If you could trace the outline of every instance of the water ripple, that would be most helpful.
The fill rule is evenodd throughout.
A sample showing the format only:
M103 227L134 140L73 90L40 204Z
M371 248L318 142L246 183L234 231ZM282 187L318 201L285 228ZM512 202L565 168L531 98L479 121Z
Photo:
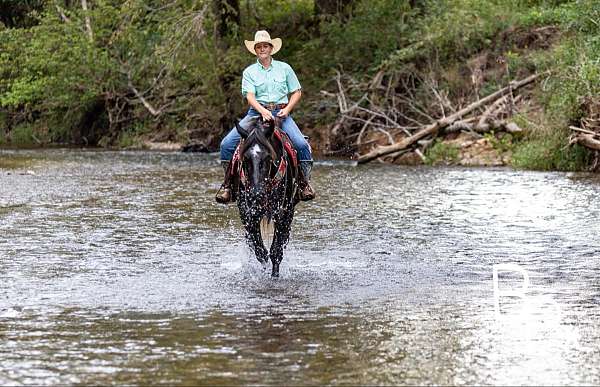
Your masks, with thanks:
M381 165L357 166L349 162L319 161L313 173L319 200L299 205L279 281L270 279L245 247L235 206L225 207L212 202L222 174L215 156L144 152L105 152L81 150L50 150L46 151L0 151L0 157L27 159L32 174L0 170L0 333L0 384L410 384L600 384L600 315L599 256L600 180L595 175L513 171L506 169L404 167ZM495 313L492 286L492 265L515 262L530 273L531 285L525 298L503 298L500 315ZM514 274L501 277L504 289L520 282Z

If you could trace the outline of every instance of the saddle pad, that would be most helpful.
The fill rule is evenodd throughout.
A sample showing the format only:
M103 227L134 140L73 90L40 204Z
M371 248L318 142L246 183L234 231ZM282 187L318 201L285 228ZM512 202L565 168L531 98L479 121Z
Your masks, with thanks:
M274 132L276 137L282 144L291 161L294 168L298 167L297 153L291 141L286 133L281 130L277 128ZM241 169L241 159L240 150L243 143L243 139L237 146L231 161L231 166L229 170L229 174L233 175Z
M293 164L294 168L297 168L298 162L297 157L297 153L292 143L287 134L280 129L276 128L274 132L275 136L281 141L285 149Z

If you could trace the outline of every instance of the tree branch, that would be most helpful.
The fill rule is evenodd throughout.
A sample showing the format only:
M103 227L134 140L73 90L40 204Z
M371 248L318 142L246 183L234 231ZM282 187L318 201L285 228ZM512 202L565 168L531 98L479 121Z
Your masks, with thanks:
M457 120L470 113L476 109L501 97L511 92L532 82L542 74L535 74L517 82L511 82L510 86L501 89L460 110L459 111L432 123L420 130L411 136L407 137L395 144L387 146L379 147L368 153L359 157L357 162L360 164L368 162L385 155L396 152L403 149L428 136L437 134L440 129L448 126Z
M72 22L71 21L65 14L63 9L57 4L55 4L55 7L61 18L64 22L68 23Z
M131 74L129 73L127 74L128 78L128 85L129 87L144 106L154 117L158 116L163 112L160 110L156 110L143 96L134 86L131 80Z

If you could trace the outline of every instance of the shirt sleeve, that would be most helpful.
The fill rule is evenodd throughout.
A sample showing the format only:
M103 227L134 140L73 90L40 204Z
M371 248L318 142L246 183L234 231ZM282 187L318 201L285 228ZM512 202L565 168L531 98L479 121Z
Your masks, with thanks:
M298 90L302 88L297 77L294 71L291 67L292 66L287 65L285 70L286 74L286 79L288 91L289 93L293 93L293 92Z
M250 92L254 94L256 97L256 89L248 70L244 70L242 77L242 86L241 91L243 96L246 97L247 93Z

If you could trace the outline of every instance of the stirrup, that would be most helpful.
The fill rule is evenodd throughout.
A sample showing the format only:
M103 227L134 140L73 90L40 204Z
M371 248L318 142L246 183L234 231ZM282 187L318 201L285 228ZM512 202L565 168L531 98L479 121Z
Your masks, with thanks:
M219 203L224 204L230 203L232 200L232 195L231 188L225 187L223 184L215 196L215 200Z
M316 195L316 194L312 187L309 183L305 183L303 187L298 191L298 198L302 201L309 201L315 199ZM305 194L304 190L310 191L309 192Z

